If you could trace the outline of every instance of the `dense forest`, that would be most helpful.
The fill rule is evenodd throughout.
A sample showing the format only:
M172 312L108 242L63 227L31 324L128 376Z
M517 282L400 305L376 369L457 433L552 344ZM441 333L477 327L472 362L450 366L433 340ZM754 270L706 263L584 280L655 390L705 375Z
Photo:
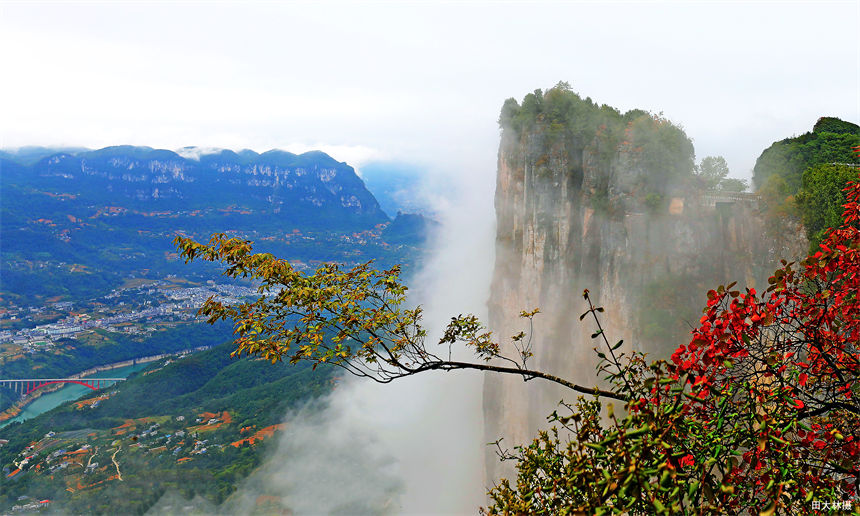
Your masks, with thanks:
M600 211L614 211L620 207L607 176L591 184L583 184L583 168L587 164L575 165L585 149L589 149L592 157L600 163L590 164L608 168L617 164L619 151L632 162L632 167L649 172L637 175L626 194L625 203L639 205L653 211L661 211L667 208L669 193L698 187L693 143L681 128L662 116L636 109L623 113L608 104L598 105L589 97L584 98L572 91L567 83L562 82L547 91L537 90L525 96L521 103L512 98L505 101L498 124L512 132L515 139L530 139L525 148L541 147L551 154L554 149L563 149L565 158L572 164L570 173L574 175L574 185L589 189L591 206ZM538 160L538 166L546 161Z
M784 224L786 219L802 220L812 250L816 250L826 228L836 225L841 221L842 210L841 206L845 201L843 190L848 180L855 178L860 159L852 152L852 148L860 145L860 125L830 117L821 117L809 133L775 142L760 155L753 171L753 181L762 200L763 211L772 227Z

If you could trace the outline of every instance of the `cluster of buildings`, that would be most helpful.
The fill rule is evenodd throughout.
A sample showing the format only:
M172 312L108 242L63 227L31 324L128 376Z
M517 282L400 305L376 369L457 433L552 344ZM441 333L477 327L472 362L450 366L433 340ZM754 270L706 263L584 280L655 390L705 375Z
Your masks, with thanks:
M129 424L115 428L99 437L92 433L85 438L90 442L74 445L75 438L68 436L68 432L58 435L52 431L48 432L41 441L30 444L21 450L11 466L3 469L3 477L10 478L32 469L41 470L48 474L58 473L74 465L84 476L99 469L99 463L96 459L109 456L109 451L119 449L124 441L131 448L138 448L149 453L170 452L171 456L179 458L205 454L213 446L217 449L223 449L227 443L210 444L210 439L199 438L197 432L190 433L186 431L211 425L206 431L211 431L227 421L215 414L204 413L205 418L197 418L198 423L208 419L203 425L187 428L173 424L174 431L163 432L159 422L153 422L144 427ZM174 419L179 423L185 420L185 416L179 416ZM100 448L107 451L99 452Z
M23 503L11 507L11 511L14 513L21 511L30 511L42 509L50 506L52 501L48 499L40 500L30 500L30 497L23 495L18 497L18 501Z
M190 320L196 317L194 312L212 295L221 302L231 304L239 302L241 298L258 294L254 288L237 285L217 285L210 281L206 286L170 289L159 289L150 284L148 290L140 293L155 295L156 301L148 300L140 302L137 309L124 310L119 308L126 306L125 302L118 303L113 315L103 308L96 311L104 314L101 318L85 313L71 313L59 321L14 331L8 330L0 331L0 344L12 344L19 348L21 352L30 354L52 349L56 340L63 338L76 338L78 334L98 328L114 332L123 332L132 333L141 331L133 327L128 327L127 323L164 319L177 320ZM71 311L74 305L70 302L52 304L55 310ZM114 299L121 295L121 291L114 291L104 299ZM118 327L125 324L125 328Z

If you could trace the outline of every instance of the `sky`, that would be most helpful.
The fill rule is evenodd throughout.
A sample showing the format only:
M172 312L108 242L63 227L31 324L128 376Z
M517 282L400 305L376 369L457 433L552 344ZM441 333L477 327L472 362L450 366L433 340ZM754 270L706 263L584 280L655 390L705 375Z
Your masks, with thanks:
M0 84L0 148L37 145L101 146L131 144L174 149L185 146L303 150L318 148L354 165L382 159L419 163L432 170L472 170L493 176L498 144L498 113L504 100L567 80L579 94L624 110L639 108L658 113L683 126L696 145L697 156L725 155L734 176L747 178L758 154L773 141L808 131L820 115L860 121L860 42L857 37L860 0L800 2L263 2L0 2L0 57L4 77Z

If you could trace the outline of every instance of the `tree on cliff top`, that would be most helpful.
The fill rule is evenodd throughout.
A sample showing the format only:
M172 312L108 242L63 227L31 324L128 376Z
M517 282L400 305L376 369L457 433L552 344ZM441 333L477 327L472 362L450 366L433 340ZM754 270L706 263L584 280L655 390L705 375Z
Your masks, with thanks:
M505 156L514 167L522 167L524 163L530 163L540 172L540 166L547 163L552 155L568 161L570 168L567 172L575 178L572 184L579 184L586 174L585 169L591 169L588 198L594 210L620 213L623 203L610 203L609 177L614 174L624 177L625 191L634 201L631 206L652 211L667 211L669 197L698 186L694 176L695 165L693 144L682 128L661 115L634 108L624 113L609 105L599 105L571 90L570 85L562 82L544 92L539 89L526 95L520 103L512 98L506 100L501 111L499 122L505 140L521 142L521 150ZM726 179L725 185L737 189L735 182ZM523 160L522 151L529 155Z
M860 357L857 347L860 338L860 190L859 181L847 189L842 224L826 234L819 250L798 265L784 262L771 278L767 293L732 290L733 284L707 292L707 307L689 343L678 348L669 362L647 363L642 353L620 353L621 342L611 344L599 322L600 307L593 306L587 290L584 297L596 328L592 337L601 343L599 372L610 382L606 390L586 388L527 367L534 344L525 332L513 336L517 356L507 356L473 315L453 317L437 347L426 346L420 308L404 309L406 287L400 283L397 268L375 272L366 263L345 272L332 263L308 276L268 254L252 254L250 242L215 235L207 246L179 236L175 241L186 261L197 259L225 262L227 276L261 280L259 300L230 307L210 298L199 311L211 322L232 318L237 336L234 355L249 354L276 361L332 363L357 375L384 382L430 370L474 369L546 379L588 395L549 418L558 425L513 452L499 450L503 458L517 461L518 476L514 485L504 478L491 491L490 513L609 514L797 513L850 504L857 491L860 426ZM472 349L481 362L452 361L451 348L458 342ZM623 411L606 403L609 425L600 418L606 397L622 403ZM531 322L537 310L521 314Z
M698 166L695 174L698 180L702 183L702 187L707 190L713 190L733 192L741 192L747 189L747 181L735 178L729 178L729 167L725 160L722 156L708 156L703 158Z
M782 190L784 194L766 199L768 209L780 209L781 204L788 198L797 194L802 187L804 170L819 164L844 163L860 164L860 160L850 149L860 144L860 127L852 123L829 117L823 117L818 120L813 130L797 137L789 138L776 142L762 152L757 160L753 170L753 180L756 190L773 192Z

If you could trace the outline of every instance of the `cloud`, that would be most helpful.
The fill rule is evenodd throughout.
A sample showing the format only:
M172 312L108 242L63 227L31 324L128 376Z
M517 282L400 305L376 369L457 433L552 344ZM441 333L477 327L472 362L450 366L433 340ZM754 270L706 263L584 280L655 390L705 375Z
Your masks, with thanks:
M194 145L268 150L296 142L375 148L391 158L438 162L452 155L495 155L498 133L495 124L503 99L568 80L579 93L623 109L639 108L659 112L684 125L697 144L699 155L725 155L733 172L747 173L764 144L807 130L823 114L860 119L857 47L852 24L860 8L856 2L819 2L812 3L728 2L686 4L654 2L572 2L421 4L291 4L140 6L129 4L57 5L48 10L26 4L4 4L0 24L0 48L7 48L3 62L16 79L0 85L0 146L69 144L93 147L127 143L172 148Z
M253 474L225 508L229 512L240 514L251 514L261 500L274 499L277 504L298 514L392 514L396 512L399 497L403 490L403 483L397 462L381 443L371 426L363 424L360 416L361 402L345 396L342 391L321 403L315 403L287 416L285 430L281 435L276 452L261 469ZM346 386L346 392L354 392Z
M379 149L363 145L354 145L332 144L322 142L318 142L314 144L298 143L290 143L283 146L283 149L293 153L298 154L314 150L320 150L339 161L345 162L354 167L359 174L360 167L365 164L372 161L383 161L389 159L389 155Z
M184 158L199 161L201 156L219 153L223 149L214 147L198 147L188 146L175 150L175 152Z

